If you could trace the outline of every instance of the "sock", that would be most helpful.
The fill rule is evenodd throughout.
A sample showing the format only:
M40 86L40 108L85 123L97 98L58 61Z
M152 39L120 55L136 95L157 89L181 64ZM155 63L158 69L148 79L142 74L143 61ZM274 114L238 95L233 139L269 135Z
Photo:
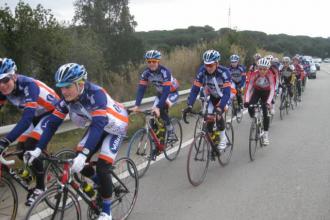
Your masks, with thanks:
M111 199L103 199L102 206L102 212L103 212L109 215L111 214Z

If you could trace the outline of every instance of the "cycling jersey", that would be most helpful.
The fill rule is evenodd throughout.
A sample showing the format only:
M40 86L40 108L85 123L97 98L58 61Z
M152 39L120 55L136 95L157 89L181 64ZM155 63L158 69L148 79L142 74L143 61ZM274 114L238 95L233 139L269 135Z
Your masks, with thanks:
M178 82L172 75L170 70L165 67L161 65L159 65L158 69L154 72L152 71L148 68L145 69L141 75L137 93L136 102L136 106L140 106L144 93L149 82L150 82L155 86L157 91L160 95L159 101L157 105L158 108L163 108L165 105L166 100L168 97L169 93L173 93L177 92L179 86Z
M294 65L294 67L297 78L303 80L305 73L304 75L304 70L302 65L301 64L298 64Z
M275 85L273 73L269 70L267 71L266 75L262 76L261 75L258 69L256 72L251 73L250 80L250 81L247 87L247 90L245 94L245 102L249 102L251 98L251 97L255 91L270 91L267 101L268 104L270 105L274 95Z
M46 146L52 136L68 113L71 119L77 126L82 127L89 126L88 134L81 143L84 143L84 146L78 146L81 148L85 147L93 151L100 140L104 132L115 135L122 136L126 135L128 123L128 118L127 113L123 105L113 100L104 89L90 82L85 82L83 92L77 101L73 102L67 102L63 99L59 101L53 113L49 116L46 129L37 146L42 149Z
M2 106L5 102L7 100L20 109L23 109L23 116L13 129L5 136L10 142L14 141L21 135L31 127L32 122L36 121L37 118L41 118L48 113L52 112L55 108L55 106L59 99L58 95L50 88L42 82L32 78L22 75L17 75L16 74L17 78L14 91L9 95L4 95L0 93L0 106ZM36 134L36 138L37 140L40 134ZM25 136L21 141L26 138Z
M204 92L206 95L210 95L215 98L221 99L220 103L218 104L223 111L228 102L230 98L231 88L231 78L230 73L228 69L222 66L218 66L213 74L209 74L205 68L206 67L200 68L193 85L191 89L191 92L188 98L188 105L192 106L193 105L200 90L200 87L204 87ZM215 81L218 85L216 87ZM218 87L219 89L221 91L218 91Z
M241 88L244 87L246 80L246 71L244 66L240 65L238 65L238 66L234 68L235 67L229 67L229 70L231 74L231 78L234 83Z
M294 67L290 65L291 66L286 67L282 66L281 67L280 71L281 79L285 81L285 83L288 83L292 80L295 75L294 71Z

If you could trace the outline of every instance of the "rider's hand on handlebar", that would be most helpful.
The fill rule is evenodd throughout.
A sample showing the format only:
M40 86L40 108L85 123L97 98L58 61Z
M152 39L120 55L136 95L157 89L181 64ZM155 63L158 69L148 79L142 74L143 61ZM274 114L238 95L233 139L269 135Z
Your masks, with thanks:
M10 141L6 138L1 138L0 141L0 154L10 145Z
M158 107L154 107L153 106L152 111L156 116L157 118L160 117L160 109Z

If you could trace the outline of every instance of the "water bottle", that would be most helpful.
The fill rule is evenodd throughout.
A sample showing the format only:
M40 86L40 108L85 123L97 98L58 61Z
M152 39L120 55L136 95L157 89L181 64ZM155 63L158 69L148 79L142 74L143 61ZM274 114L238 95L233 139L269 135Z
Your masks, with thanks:
M31 182L33 178L31 174L30 175L30 171L26 168L22 169L21 168L18 172L20 177L28 184L30 184L30 182Z
M82 188L84 192L85 193L91 198L95 195L95 191L92 184L85 182L82 183Z
M214 131L213 132L211 138L215 145L218 145L220 140L219 136L220 138L220 131L216 130Z
M164 124L162 120L156 120L157 128L158 128L156 132L156 134L161 143L164 143L165 137L165 128Z

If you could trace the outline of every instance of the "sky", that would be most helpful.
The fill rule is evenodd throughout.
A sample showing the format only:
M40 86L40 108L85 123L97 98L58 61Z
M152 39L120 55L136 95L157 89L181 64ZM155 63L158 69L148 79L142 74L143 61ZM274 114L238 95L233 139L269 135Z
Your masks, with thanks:
M129 5L131 13L134 17L138 24L135 31L164 30L170 30L178 28L186 28L191 25L196 26L210 25L217 30L224 27L230 27L239 30L248 30L261 31L270 34L278 34L282 33L292 35L305 35L313 37L330 37L330 27L329 29L330 15L329 11L330 5L330 1L322 0L304 1L290 0L277 0L273 1L255 0L129 0ZM71 21L74 14L73 0L23 0L34 7L39 3L46 8L51 9L56 18L60 21ZM19 0L0 0L0 7L7 3L12 10ZM231 13L229 18L229 7Z

